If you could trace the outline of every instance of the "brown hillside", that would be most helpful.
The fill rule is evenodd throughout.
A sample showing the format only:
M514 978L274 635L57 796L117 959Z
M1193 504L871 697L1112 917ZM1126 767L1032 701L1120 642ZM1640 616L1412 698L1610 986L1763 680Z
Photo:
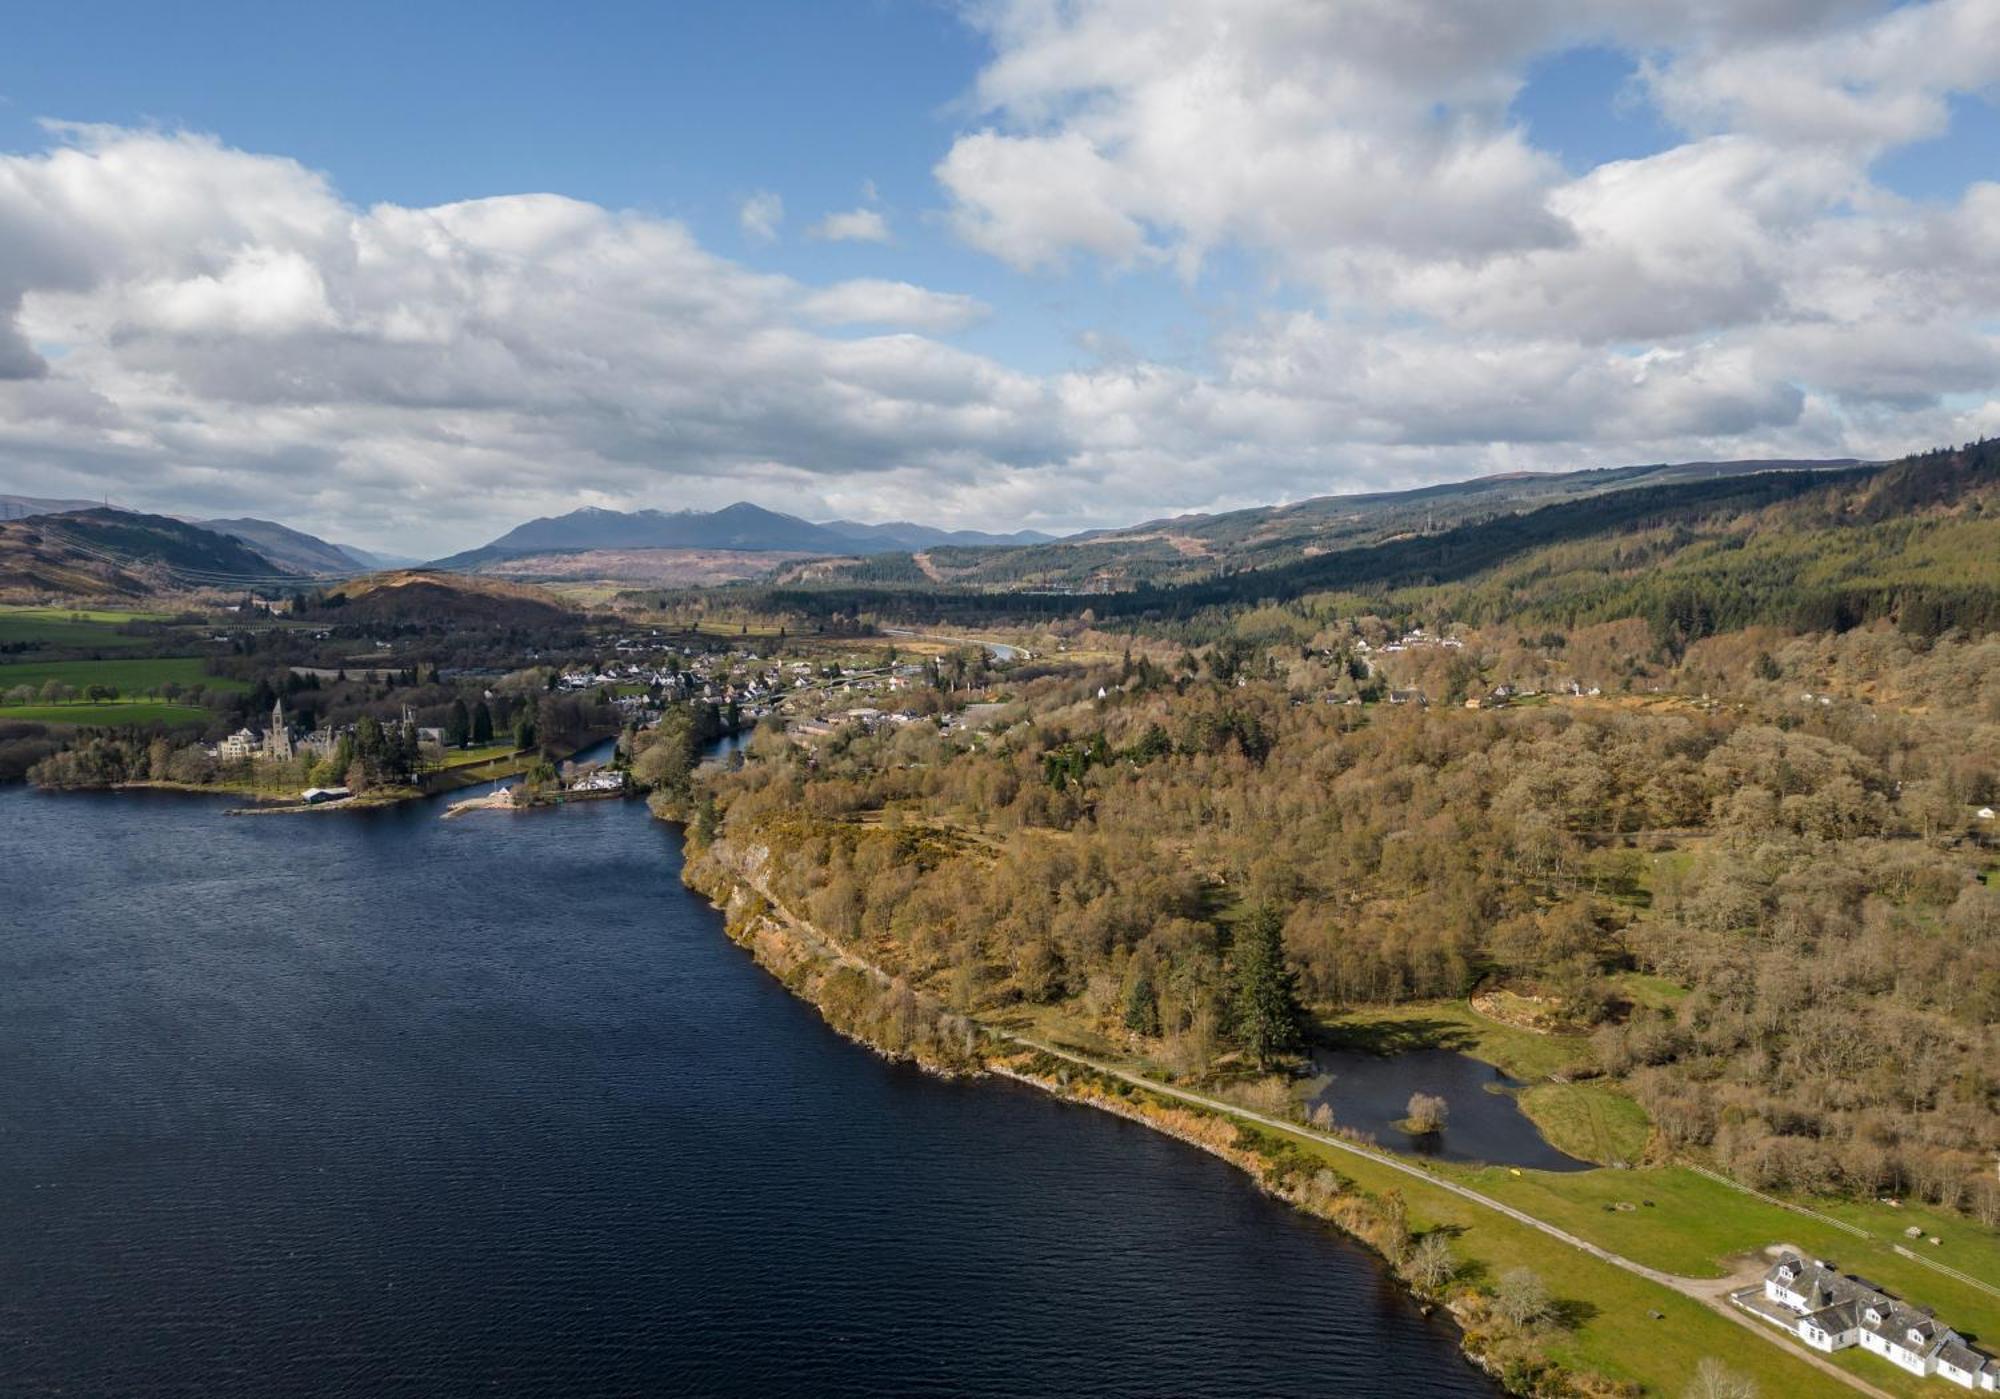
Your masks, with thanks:
M502 627L543 627L562 623L575 615L559 598L537 587L468 575L409 570L371 575L344 583L328 592L329 604L339 608L346 619L411 624L443 622Z

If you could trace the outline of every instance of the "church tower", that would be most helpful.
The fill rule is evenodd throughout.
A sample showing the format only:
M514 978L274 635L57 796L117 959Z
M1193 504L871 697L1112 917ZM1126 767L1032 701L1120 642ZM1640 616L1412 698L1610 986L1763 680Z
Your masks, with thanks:
M270 727L266 735L265 748L267 757L285 761L291 760L296 753L289 723L283 708L282 699L274 701Z

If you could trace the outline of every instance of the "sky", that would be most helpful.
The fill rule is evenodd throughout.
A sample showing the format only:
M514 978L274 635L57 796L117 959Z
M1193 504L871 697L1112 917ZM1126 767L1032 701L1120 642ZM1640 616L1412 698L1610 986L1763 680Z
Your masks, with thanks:
M78 0L13 16L0 55L0 492L96 498L189 516L258 515L360 546L433 557L573 507L714 508L742 498L803 516L1056 531L1519 470L1746 457L1881 457L2000 432L2000 2L1935 0L751 0L717 3L135 4Z

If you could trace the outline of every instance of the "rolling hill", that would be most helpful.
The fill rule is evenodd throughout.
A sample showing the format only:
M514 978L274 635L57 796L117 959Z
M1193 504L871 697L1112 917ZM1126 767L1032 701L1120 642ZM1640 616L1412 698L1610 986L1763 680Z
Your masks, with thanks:
M495 628L545 629L575 620L577 614L553 595L534 587L487 578L424 570L401 570L346 581L300 600L301 614L327 614L343 621L435 627L441 624Z
M1556 473L1516 473L1399 491L1317 497L1286 505L1168 518L1018 548L968 550L933 544L902 558L875 556L832 567L806 564L777 572L774 583L809 581L958 586L1033 591L1114 592L1144 585L1186 585L1240 570L1280 568L1331 551L1438 531L1567 501L1587 500L1625 491L1787 472L1839 470L1859 465L1847 458L1836 461L1765 460L1642 465Z
M286 571L238 539L169 517L96 507L82 511L36 516L0 523L0 586L18 592L136 595L155 590L178 591L230 587L240 588L286 576Z
M1022 545L1047 541L1048 536L1029 531L1006 535L944 530L907 523L869 525L846 521L818 524L743 501L713 512L648 510L625 512L591 507L526 522L482 547L435 561L434 567L469 571L543 555L647 551L692 551L809 556L891 553L938 546L967 548Z
M199 522L202 528L232 537L248 545L266 559L284 569L305 574L349 574L379 566L354 552L311 535L274 522L252 518L206 520Z

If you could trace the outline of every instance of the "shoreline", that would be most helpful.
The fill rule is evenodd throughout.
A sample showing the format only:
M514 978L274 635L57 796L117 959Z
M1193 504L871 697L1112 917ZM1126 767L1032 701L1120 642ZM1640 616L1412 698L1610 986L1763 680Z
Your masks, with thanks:
M1120 1082L941 1007L915 1007L920 1018L927 1011L946 1032L947 1055L927 1056L920 1037L892 1047L871 1034L850 998L827 994L842 973L866 979L889 998L907 987L773 901L753 875L705 849L697 853L683 826L683 881L722 914L725 934L839 1034L882 1058L946 1077L1005 1078L1077 1106L1108 1112L1200 1149L1240 1169L1264 1193L1338 1232L1345 1241L1367 1251L1387 1279L1426 1317L1442 1312L1459 1353L1508 1394L1544 1393L1550 1381L1586 1387L1562 1392L1606 1393L1597 1377L1572 1372L1543 1354L1524 1370L1516 1358L1500 1356L1491 1340L1497 1321L1484 1299L1468 1289L1427 1296L1393 1259L1383 1202L1327 1166L1307 1172L1285 1154L1282 1143L1222 1112L1161 1098L1149 1089Z

